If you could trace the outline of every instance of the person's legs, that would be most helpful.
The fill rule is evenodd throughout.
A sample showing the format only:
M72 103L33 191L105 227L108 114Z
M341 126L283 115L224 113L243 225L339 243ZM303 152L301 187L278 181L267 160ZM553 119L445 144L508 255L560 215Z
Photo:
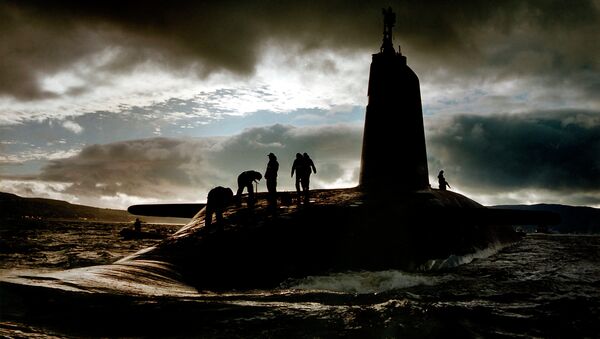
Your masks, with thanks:
M238 189L235 196L235 202L238 207L242 206L241 205L241 194L243 193L244 187L243 183L241 183L238 179Z
M252 182L250 182L247 187L248 193L248 203L247 201L248 207L253 207L254 205L254 190Z
M299 196L300 194L300 184L301 178L300 180L300 175L296 174L295 181L295 187L298 194Z
M306 176L304 176L301 181L302 185L303 192L305 204L309 202L309 181L310 176L308 175Z
M276 205L277 201L277 197L276 186L277 183L276 180L272 179L271 180L267 180L267 184L269 204L272 205Z
M212 223L212 216L213 212L212 209L211 209L207 207L206 209L205 216L205 227L210 227Z
M272 179L268 179L270 180L267 180L267 189L269 193L276 193L276 180Z
M223 217L223 210L221 209L219 209L215 211L216 222L218 225L222 227Z
M309 190L310 176L311 175L308 175L304 177L303 186L303 191L307 191Z

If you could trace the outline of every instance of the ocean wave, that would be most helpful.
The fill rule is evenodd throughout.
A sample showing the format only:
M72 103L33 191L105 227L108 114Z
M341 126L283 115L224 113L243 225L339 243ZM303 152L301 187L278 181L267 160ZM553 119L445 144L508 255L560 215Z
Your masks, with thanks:
M371 293L379 293L392 290L408 288L421 285L435 285L448 279L448 277L406 272L394 270L372 272L368 271L355 272L335 273L323 276L311 276L301 279L285 283L284 287L294 290L319 290L348 293L366 294ZM490 257L509 245L497 243L488 247L466 255L452 255L446 258L440 259L433 259L418 267L417 271L425 272L434 271L456 267L465 264L469 263L476 259L480 259Z
M392 290L406 288L421 285L434 285L439 283L444 278L393 270L371 272L369 271L354 272L336 273L324 276L309 276L305 278L286 283L285 288L303 290L321 290L348 293L366 294L379 293Z
M196 289L180 281L180 275L170 264L158 261L148 260L136 260L130 262L126 261L114 264L83 267L66 270L42 272L38 270L0 270L0 284L5 283L24 286L32 286L76 292L116 294L121 295L186 297L197 296Z
M424 264L418 267L417 271L434 271L438 270L451 268L470 263L471 262L476 259L480 259L489 257L495 254L504 248L512 244L508 244L495 243L490 246L484 249L480 249L473 253L468 254L464 255L450 255L449 257L441 259L433 259L428 261Z

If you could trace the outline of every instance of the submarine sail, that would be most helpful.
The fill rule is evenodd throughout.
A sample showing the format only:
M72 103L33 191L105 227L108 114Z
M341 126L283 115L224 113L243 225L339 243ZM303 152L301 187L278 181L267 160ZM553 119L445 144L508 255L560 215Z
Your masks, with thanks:
M366 110L361 161L360 186L364 191L374 193L393 193L399 191L415 191L430 188L429 182L419 80L417 76L407 64L407 58L395 50L392 41L392 29L395 23L395 15L389 7L384 13L384 24L383 43L379 53L372 55L368 91L369 100Z

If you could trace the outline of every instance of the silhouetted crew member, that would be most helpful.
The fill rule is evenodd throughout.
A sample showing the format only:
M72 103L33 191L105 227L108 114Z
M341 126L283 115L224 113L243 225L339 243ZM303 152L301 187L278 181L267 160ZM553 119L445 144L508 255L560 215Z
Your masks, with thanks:
M141 232L141 222L139 218L136 218L135 222L134 223L134 231L137 232Z
M276 188L277 184L277 175L279 167L279 162L278 164L277 157L272 153L268 153L269 160L264 177L265 176L268 193L268 200L270 205L275 206L277 203L277 192Z
M445 171L441 170L438 175L439 189L442 190L446 190L446 187L451 188L447 181L446 180L443 174L444 172Z
M308 202L309 198L309 191L310 175L314 172L316 175L316 168L313 161L306 152L303 154L304 166L304 170L302 173L300 180L305 197L305 201Z
M302 178L304 172L306 172L306 163L302 155L303 154L297 153L296 158L293 163L291 171L291 177L293 177L296 172L295 185L298 197L299 200L300 198L300 184L301 176Z
M253 183L258 181L262 179L262 174L256 171L250 170L241 173L237 179L238 185L238 189L236 195L236 200L239 207L241 204L241 195L245 187L248 192L248 197L247 204L250 208L254 206L254 192Z
M206 228L210 226L212 222L212 216L214 212L217 224L221 224L223 211L232 203L233 197L233 191L229 188L219 186L210 190L208 194L206 207L205 224Z

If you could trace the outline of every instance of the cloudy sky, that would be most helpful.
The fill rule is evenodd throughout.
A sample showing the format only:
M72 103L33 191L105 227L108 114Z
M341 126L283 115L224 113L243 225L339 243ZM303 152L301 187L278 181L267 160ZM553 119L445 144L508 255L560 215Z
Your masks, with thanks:
M276 153L280 161L279 187L293 189L289 171L296 152L310 152L319 172L311 181L314 188L347 187L357 185L370 57L380 49L383 7L392 6L398 16L393 39L420 78L431 183L441 168L454 189L484 204L559 203L600 207L600 0L482 1L206 1L0 1L0 190L26 196L48 197L97 206L123 208L133 203L152 202L204 201L209 188L219 185L234 187L237 174L245 169L265 170L268 152Z

